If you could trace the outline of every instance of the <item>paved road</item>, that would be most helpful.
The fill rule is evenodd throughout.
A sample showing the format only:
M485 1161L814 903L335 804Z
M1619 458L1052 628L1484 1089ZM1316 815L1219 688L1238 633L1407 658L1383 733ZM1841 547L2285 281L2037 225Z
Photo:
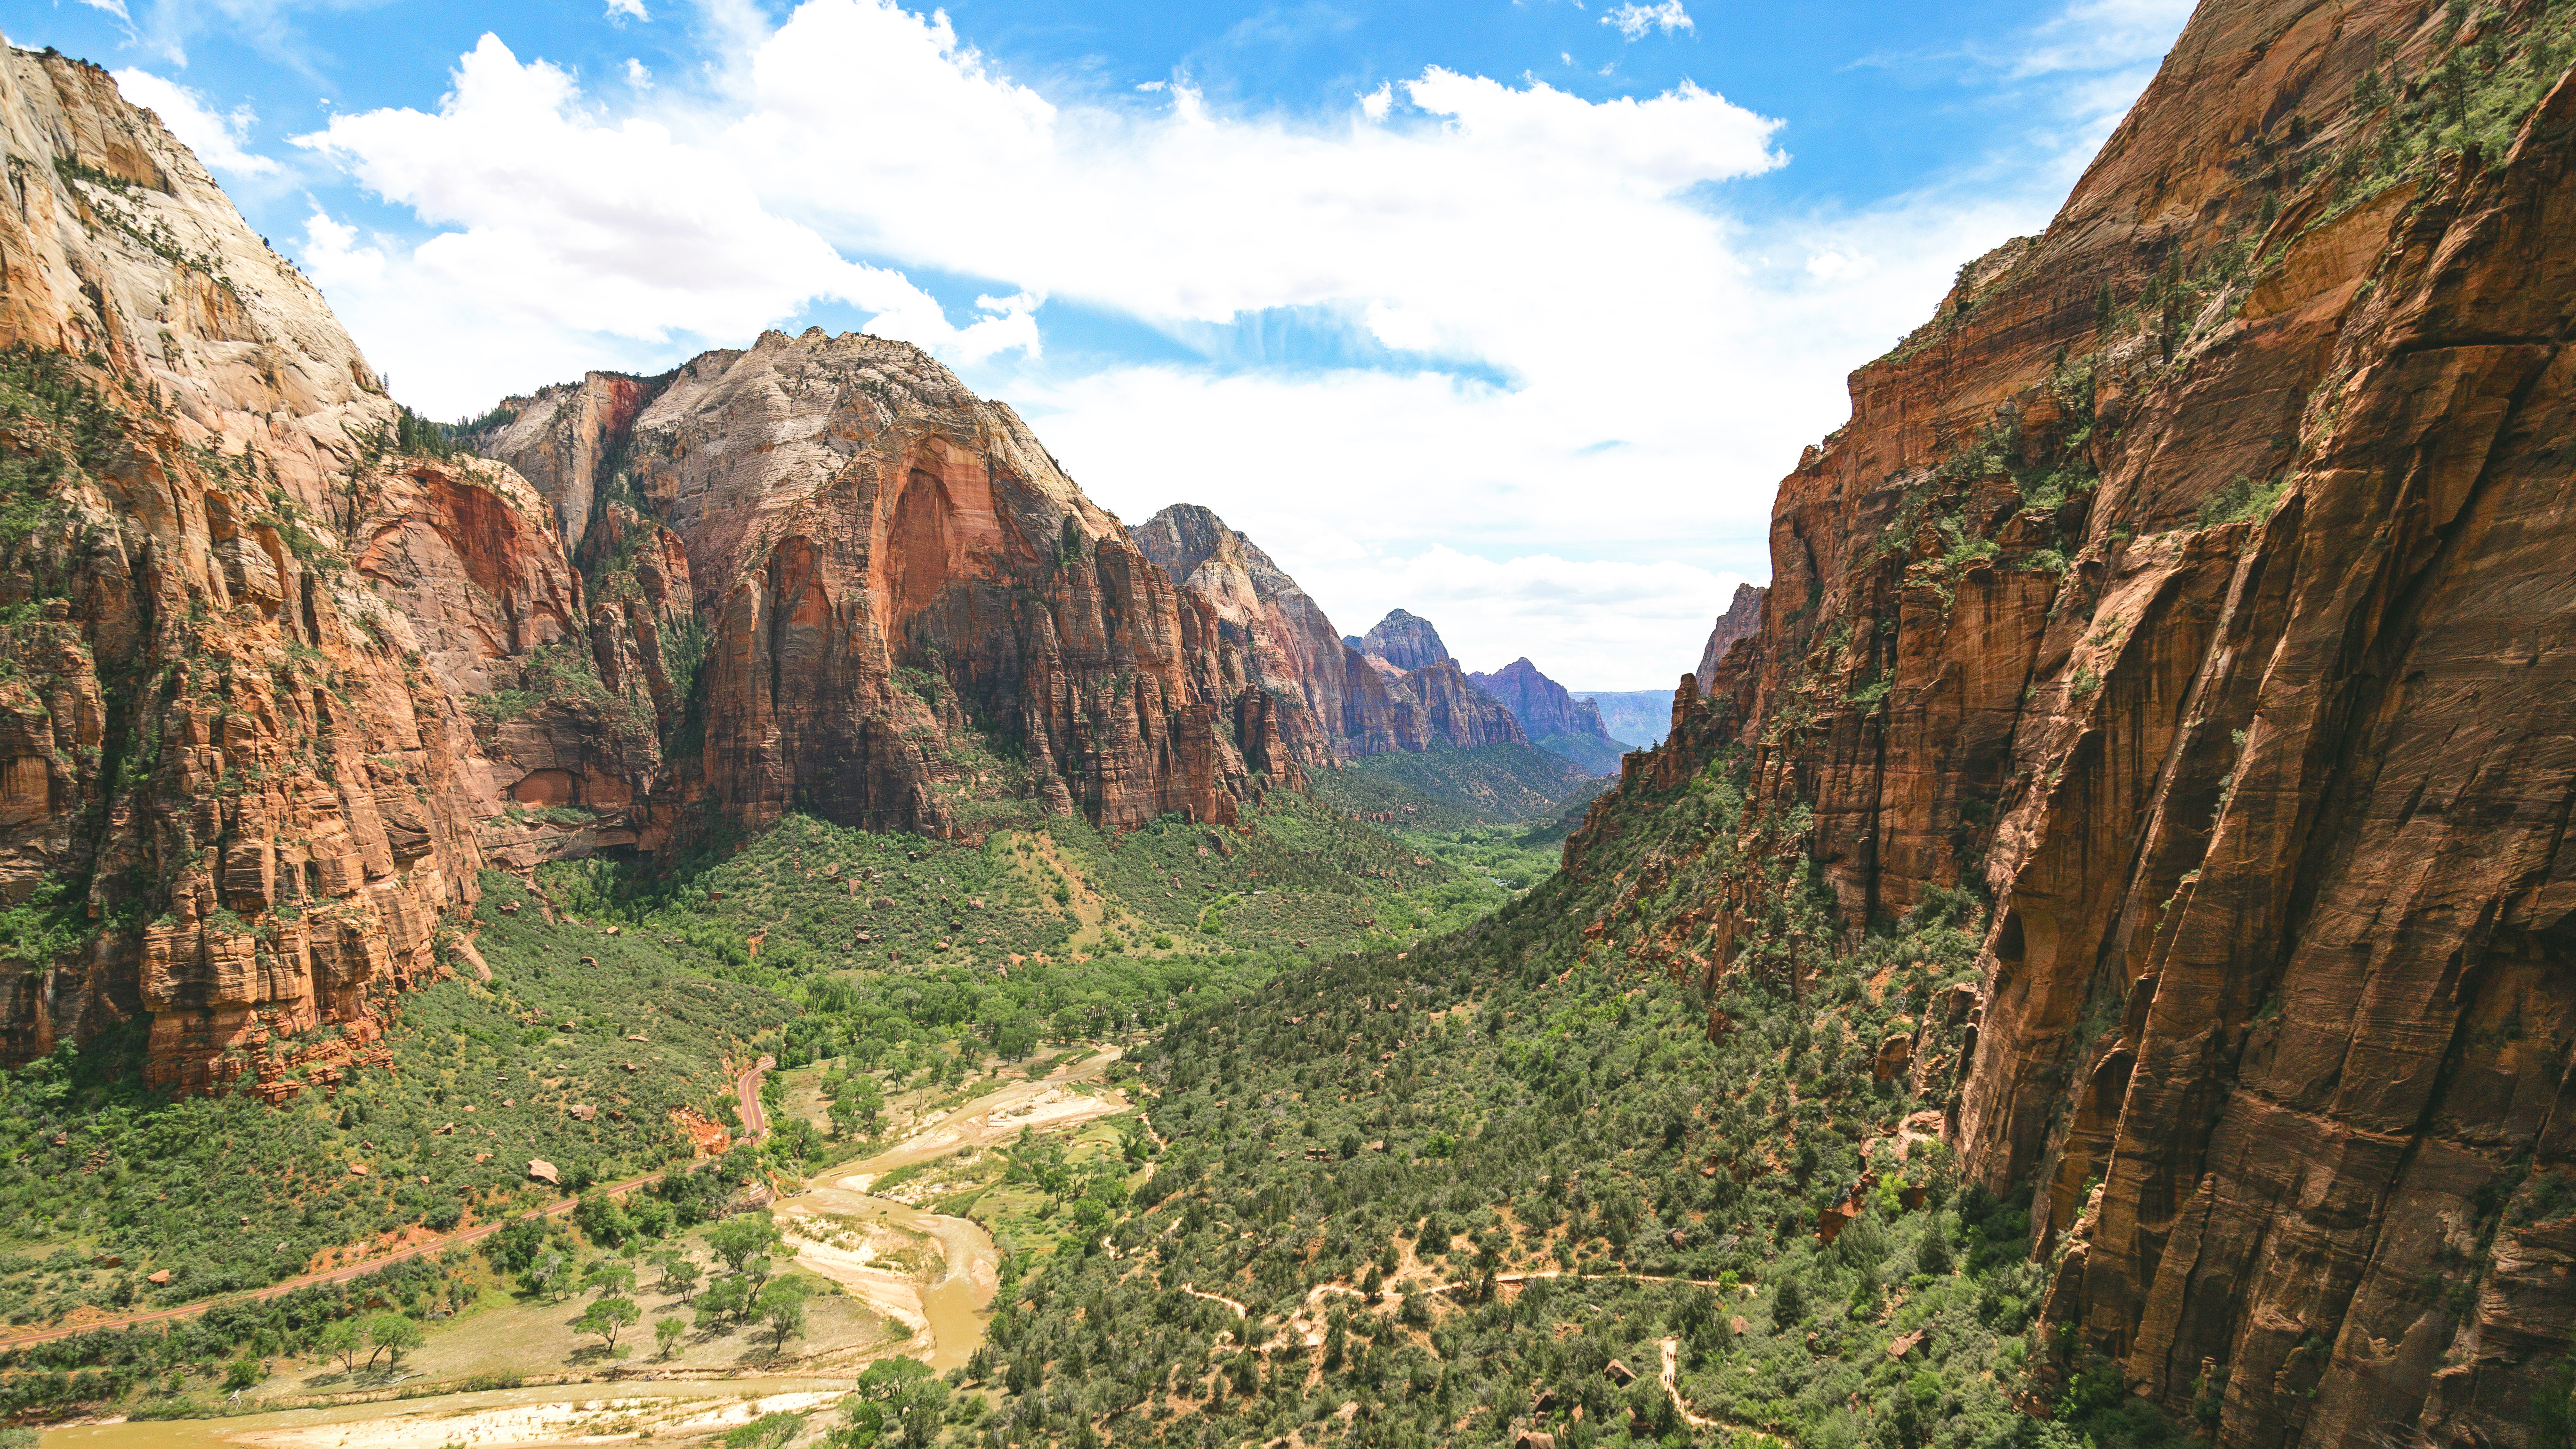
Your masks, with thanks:
M505 1227L511 1218L480 1224L417 1243L387 1255L289 1279L244 1295L76 1324L0 1335L0 1349L10 1349L104 1329L117 1329L196 1316L220 1302L257 1301L276 1297L301 1287L356 1278L401 1261L473 1242ZM775 1067L774 1058L765 1055L737 1078L737 1091L743 1103L747 1142L766 1133L758 1106L759 1075ZM610 1196L621 1196L664 1175L656 1171L605 1186ZM577 1205L572 1197L522 1215L516 1221L567 1214Z

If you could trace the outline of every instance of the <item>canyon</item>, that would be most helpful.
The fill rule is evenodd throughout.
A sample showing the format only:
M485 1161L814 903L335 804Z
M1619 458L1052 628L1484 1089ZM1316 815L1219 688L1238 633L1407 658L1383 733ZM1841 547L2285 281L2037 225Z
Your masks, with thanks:
M1899 1145L1937 1142L1968 1189L2030 1207L2028 1252L2047 1272L2029 1352L2043 1381L2102 1381L2229 1444L2526 1443L2576 1334L2576 999L2576 571L2569 568L2576 401L2576 37L2555 7L2208 0L2048 228L1970 261L1931 321L1851 376L1851 420L1800 457L1771 512L1771 584L1739 588L1672 696L1670 736L1625 759L1564 850L1565 875L1618 901L1582 930L1587 945L1700 985L1711 1036L1743 977L1801 1003L1827 964L1940 919L1975 922L1975 960L1872 1049L1874 1083L1921 1100ZM1347 638L1271 558L1205 508L1177 505L1132 529L1088 500L1024 422L912 346L864 336L772 332L650 378L600 373L505 404L458 441L401 408L300 272L253 233L193 155L92 65L13 50L0 60L0 133L15 185L0 226L0 951L0 1061L136 1031L153 1086L290 1098L375 1063L404 991L457 968L480 877L595 853L713 848L793 815L962 840L1030 819L1226 826L1266 793L1374 754L1609 736L1600 712L1522 662L1479 678L1405 610ZM1735 797L1741 826L1633 848L1687 791Z
M2229 1445L2534 1442L2529 1414L2558 1375L2576 1319L2576 1218L2567 1211L2576 1038L2575 599L2567 445L2576 428L2566 323L2576 299L2576 100L2566 19L2550 7L2210 0L2047 228L1972 261L1931 321L1851 378L1852 415L1780 484L1759 618L1678 681L1671 742L1629 767L1567 849L1577 871L1695 778L1741 780L1749 822L1738 838L1663 852L1624 892L1627 950L1713 982L1760 959L1786 990L1867 933L1978 903L1978 968L1921 1021L1906 1070L1971 1184L2032 1205L2033 1251L2051 1270L2040 1326L2052 1374L2098 1373ZM1646 907L1697 855L1716 877L1679 910Z
M1133 532L1087 499L1021 419L904 342L778 331L650 378L601 373L504 403L459 437L401 408L301 272L254 233L194 155L94 65L12 49L0 71L0 133L20 182L0 221L0 484L5 484L0 766L1 1062L18 1065L133 1024L154 1085L197 1093L241 1085L278 1101L386 1059L379 1041L405 990L456 969L457 928L483 873L612 851L687 851L804 812L835 823L953 838L1073 814L1113 832L1169 816L1223 826L1268 789L1375 752L1526 742L1518 723L1440 650L1407 666L1348 647L1291 578L1204 509L1173 508Z

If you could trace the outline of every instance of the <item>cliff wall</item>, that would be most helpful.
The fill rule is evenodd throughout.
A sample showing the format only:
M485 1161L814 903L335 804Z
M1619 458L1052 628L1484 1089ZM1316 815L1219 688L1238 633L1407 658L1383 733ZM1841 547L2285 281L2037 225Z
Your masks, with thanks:
M1742 778L1753 820L1722 883L1662 925L1658 958L1719 977L1745 960L1797 960L1966 889L1987 906L1978 980L1917 1041L1910 1074L1976 1183L2033 1202L2036 1251L2054 1267L2041 1333L2068 1375L2092 1365L2227 1444L2532 1443L2532 1403L2566 1358L2576 1317L2571 1052L2576 1046L2576 593L2570 316L2576 314L2576 44L2555 7L2208 0L2048 230L1972 262L1934 320L1851 379L1853 417L1783 480L1772 522L1773 581L1757 629L1676 692L1674 734L1568 844L1569 866L1680 783L1713 768Z
M496 411L468 455L395 404L307 279L254 235L195 158L92 65L12 50L0 66L0 139L14 184L0 211L0 1014L0 1062L16 1064L129 1023L147 1024L150 1079L190 1091L244 1084L279 1099L368 1061L404 990L447 970L448 919L474 900L477 874L620 846L648 850L802 809L845 822L953 834L1075 809L1112 828L1175 812L1225 822L1261 778L1291 775L1298 743L1205 598L1178 589L1059 469L1022 422L910 347L869 338L771 335L651 380L599 373Z
M1624 748L1610 736L1598 705L1589 699L1576 699L1524 657L1491 674L1475 673L1468 677L1479 689L1504 705L1534 743L1573 761L1594 775L1616 774Z
M400 990L441 972L441 917L473 897L477 869L540 832L511 816L502 787L517 775L465 706L501 670L577 630L582 598L553 526L526 483L496 464L405 455L393 447L402 416L307 280L252 233L195 158L95 66L10 49L0 60L0 136L13 186L0 216L0 513L0 896L12 909L0 961L0 1057L14 1064L147 1016L151 1080L192 1090L239 1082L278 1098L366 1060Z
M1506 707L1485 695L1447 653L1429 622L1398 609L1360 644L1337 636L1319 606L1261 550L1204 507L1173 504L1129 534L1143 554L1214 611L1223 637L1239 647L1242 671L1228 686L1259 690L1272 701L1276 729L1292 758L1307 766L1331 764L1394 750L1419 751L1438 743L1463 749L1528 739ZM1408 666L1362 648L1371 639L1416 662Z

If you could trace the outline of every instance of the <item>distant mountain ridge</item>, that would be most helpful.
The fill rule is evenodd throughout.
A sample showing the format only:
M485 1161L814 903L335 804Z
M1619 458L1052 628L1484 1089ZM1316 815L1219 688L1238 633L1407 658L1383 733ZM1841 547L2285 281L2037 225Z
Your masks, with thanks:
M1648 748L1661 743L1669 731L1674 692L1672 688L1626 691L1569 690L1574 699L1589 701L1597 707L1605 727L1614 738L1636 748Z
M1478 673L1468 676L1479 688L1508 707L1535 745L1565 757L1595 776L1616 774L1628 746L1610 734L1600 709L1592 701L1577 699L1523 656L1491 674Z
M1241 674L1223 681L1224 689L1251 689L1269 700L1269 724L1296 765L1309 770L1394 751L1419 751L1439 744L1469 750L1495 744L1527 744L1527 736L1508 709L1473 686L1426 620L1397 609L1366 638L1380 642L1368 652L1338 633L1318 604L1263 551L1203 506L1176 503L1126 532L1138 551L1171 577L1178 589L1211 607L1220 632L1238 646L1220 659Z

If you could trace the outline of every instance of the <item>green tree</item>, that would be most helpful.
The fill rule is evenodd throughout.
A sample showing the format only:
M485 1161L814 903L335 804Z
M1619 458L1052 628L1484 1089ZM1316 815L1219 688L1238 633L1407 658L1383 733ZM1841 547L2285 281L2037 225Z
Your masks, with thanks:
M805 1305L810 1291L802 1279L780 1278L767 1283L760 1291L754 1306L754 1311L771 1335L773 1355L781 1351L789 1338L804 1335L806 1324Z
M316 1346L326 1356L340 1360L344 1372L355 1372L359 1355L365 1346L363 1330L354 1320L344 1318L326 1325L317 1337Z
M572 1325L577 1332L601 1336L607 1348L613 1350L619 1333L625 1328L641 1320L640 1308L632 1299L623 1297L605 1297L592 1301Z
M842 1137L873 1136L879 1128L884 1106L882 1090L873 1076L861 1075L850 1079L834 1096L829 1107L829 1115L834 1133Z
M419 1347L423 1341L423 1334L418 1324L402 1314L387 1312L378 1315L368 1323L366 1335L370 1348L366 1365L372 1370L379 1355L384 1355L388 1370L398 1365L403 1354Z
M517 1277L524 1292L549 1302L556 1301L563 1295L569 1261L564 1253L550 1248L541 1253Z
M695 1305L695 1321L700 1330L706 1332L720 1331L730 1321L738 1318L748 1311L752 1298L750 1285L747 1279L737 1276L717 1279L698 1295Z
M667 1360L672 1356L679 1341L688 1332L688 1323L682 1317L675 1315L657 1319L653 1325L658 1357Z
M572 1215L575 1224L592 1243L607 1247L619 1246L636 1233L635 1225L617 1202L605 1192L594 1189L581 1195Z
M1060 1138L1039 1138L1031 1128L1024 1127L1008 1153L1010 1164L1005 1177L1006 1182L1028 1183L1047 1195L1051 1206L1058 1204L1074 1189L1075 1176L1067 1158L1067 1150Z
M806 1415L774 1411L727 1431L720 1440L726 1449L776 1449L794 1439L806 1422Z
M709 1230L706 1240L709 1248L724 1265L729 1273L740 1274L748 1260L778 1246L782 1239L769 1214L764 1211L728 1218Z
M840 1438L847 1449L865 1449L888 1437L909 1449L925 1449L936 1440L948 1397L948 1387L933 1377L928 1366L912 1358L878 1360L857 1378L844 1411L849 1427Z
M636 1285L637 1275L630 1264L616 1258L603 1257L593 1260L586 1266L581 1278L581 1287L599 1296L631 1294Z
M791 1117L775 1125L765 1146L773 1157L789 1164L793 1170L801 1172L805 1163L821 1154L824 1144L822 1137L810 1123L800 1117Z
M659 1285L663 1291L678 1296L683 1303L688 1303L696 1294L700 1281L700 1270L695 1261L675 1252L661 1255L662 1278Z

